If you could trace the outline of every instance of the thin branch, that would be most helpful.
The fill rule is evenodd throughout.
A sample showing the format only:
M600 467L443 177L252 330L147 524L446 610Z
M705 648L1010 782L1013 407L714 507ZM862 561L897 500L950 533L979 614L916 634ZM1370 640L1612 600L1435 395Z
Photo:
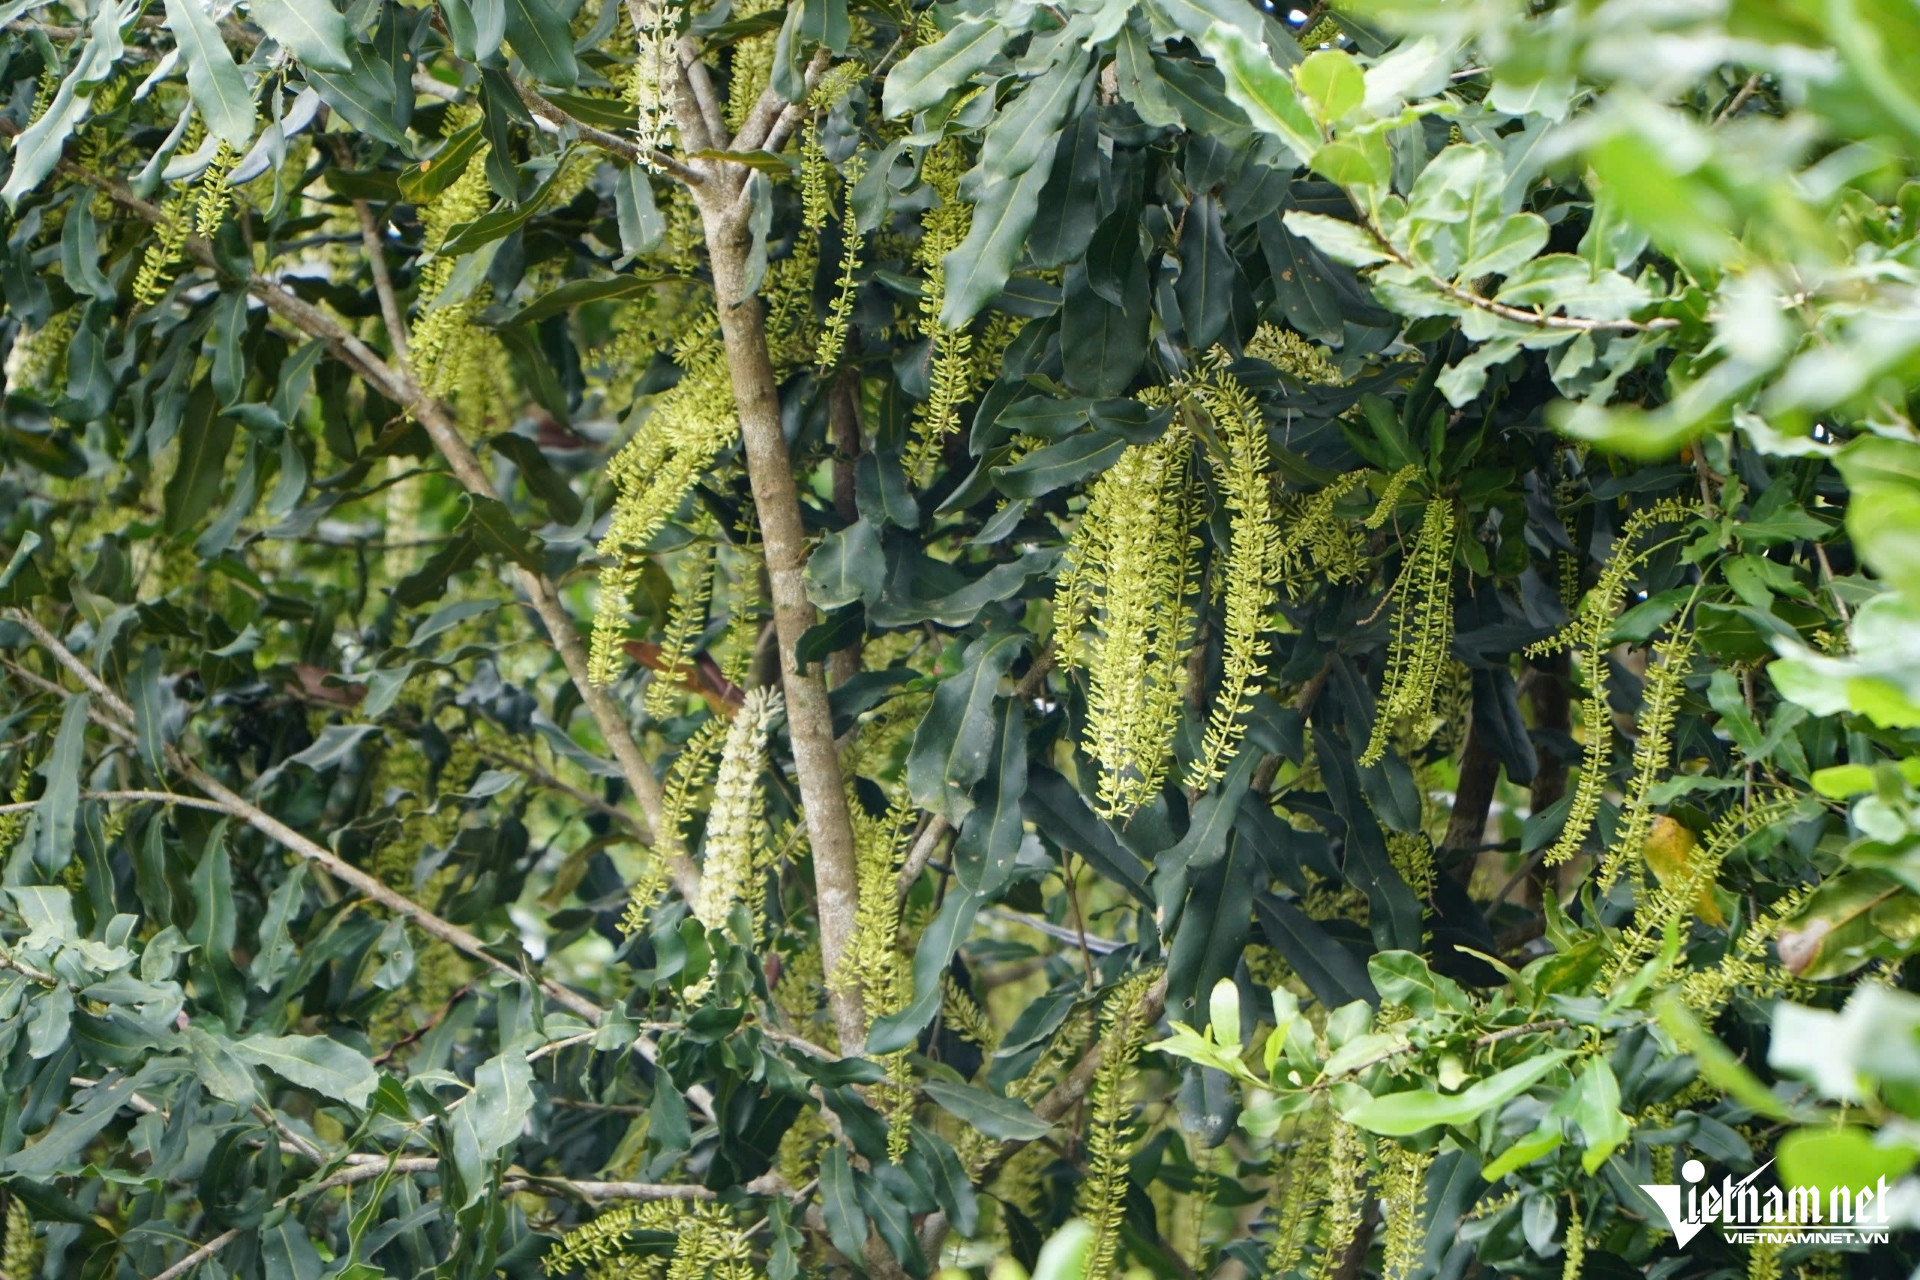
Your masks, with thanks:
M1762 83L1762 73L1757 71L1750 74L1742 86L1712 122L1712 126L1717 126L1726 120L1736 115L1752 97Z
M408 325L398 302L386 259L385 240L368 202L363 199L355 199L353 205L361 227L362 239L390 345L396 359L403 363L408 359L409 345Z
M629 140L578 119L542 95L532 86L516 78L513 82L516 92L532 114L557 126L572 129L581 140L634 164L649 164L669 174L691 187L706 181L703 173L663 151L656 149L649 150Z
M897 876L896 893L898 899L904 901L951 828L949 821L943 815L934 815L915 841Z
M700 876L674 830L663 830L664 797L661 784L638 749L624 712L605 690L590 680L587 650L556 586L542 574L516 565L518 579L631 790L636 796L682 894L690 900L698 897ZM267 278L256 274L244 283L270 309L309 335L327 341L341 358L387 398L404 407L420 423L463 486L480 497L499 498L474 451L445 407L424 392L408 371L388 364L330 315ZM160 221L160 210L118 183L69 164L61 167L104 192L111 200L151 221ZM219 269L208 241L198 236L189 238L186 247L202 264Z
M202 1262L216 1254L227 1245L238 1239L242 1233L236 1229L230 1229L195 1249L178 1262L155 1275L151 1280L175 1280L188 1274Z
M1465 306L1517 323L1544 330L1584 333L1643 333L1679 328L1680 321L1670 317L1659 317L1647 321L1598 319L1551 314L1500 302L1455 284L1432 273L1401 251L1370 218L1363 225L1379 250L1397 264L1420 274L1423 280L1445 296Z
M240 797L170 745L165 747L168 766L215 802L210 806L250 826L299 855L324 867L330 874L388 910L407 917L428 934L516 979L523 977L521 968L494 955L483 941L466 930L448 922ZM118 722L115 729L130 741L136 718L131 708L32 615L23 609L10 609L7 614L26 629L43 648L83 684ZM598 1005L552 979L543 979L540 985L554 1001L597 1023L605 1013Z
M203 798L164 791L144 790L110 790L83 793L80 798L86 800L141 802L155 802L211 811L225 812L225 806ZM0 814L31 811L39 806L40 800L0 804Z
M631 813L607 802L599 797L565 782L532 762L524 760L497 749L483 746L480 750L481 758L520 773L541 787L559 792L578 805L592 810L622 824L638 840L645 842L648 834L635 821Z

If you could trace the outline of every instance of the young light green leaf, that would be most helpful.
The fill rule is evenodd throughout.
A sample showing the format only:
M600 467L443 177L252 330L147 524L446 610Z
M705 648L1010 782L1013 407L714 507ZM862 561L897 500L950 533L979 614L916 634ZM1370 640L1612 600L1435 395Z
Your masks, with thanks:
M1570 1051L1555 1050L1506 1069L1453 1095L1445 1095L1430 1086L1368 1098L1343 1112L1345 1120L1367 1131L1391 1137L1406 1137L1434 1127L1466 1125L1485 1112L1517 1096L1560 1065Z

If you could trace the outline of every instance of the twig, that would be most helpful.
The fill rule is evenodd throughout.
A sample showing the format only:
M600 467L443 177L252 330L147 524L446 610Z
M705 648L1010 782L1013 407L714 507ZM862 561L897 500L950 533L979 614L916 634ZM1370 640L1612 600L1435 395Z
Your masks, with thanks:
M518 579L631 790L635 793L684 897L698 898L699 872L681 846L677 832L661 830L664 799L661 784L640 752L624 715L606 691L589 679L588 652L555 585L541 573L516 565ZM248 275L244 284L274 312L310 336L325 340L340 358L389 399L405 408L425 429L461 484L479 497L499 498L472 448L445 407L424 392L408 371L388 364L330 315L264 276ZM94 186L115 203L152 222L160 221L160 210L115 181L63 161L62 170ZM220 268L206 239L194 235L185 246L203 265Z
M390 345L396 359L404 363L408 359L409 345L408 328L404 314L399 306L385 256L385 241L368 202L363 199L355 199L353 205L361 227L362 239Z
M1750 74L1742 86L1735 95L1714 119L1711 125L1716 126L1735 115L1750 100L1761 84L1762 74L1757 71Z

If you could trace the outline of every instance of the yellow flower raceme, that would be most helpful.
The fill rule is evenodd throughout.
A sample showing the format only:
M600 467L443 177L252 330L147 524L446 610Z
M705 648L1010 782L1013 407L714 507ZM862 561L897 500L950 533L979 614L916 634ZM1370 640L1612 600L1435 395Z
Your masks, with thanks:
M1425 722L1431 715L1434 697L1447 662L1453 631L1452 582L1455 547L1455 518L1451 499L1437 498L1429 502L1417 540L1405 559L1390 595L1394 609L1386 675L1369 742L1358 761L1364 766L1378 763L1396 724L1408 721Z
M1652 856L1651 836L1662 820L1652 812L1649 794L1667 769L1671 758L1674 724L1692 654L1693 638L1688 632L1656 644L1645 682L1642 706L1637 718L1638 737L1633 758L1633 772L1618 833L1602 862L1598 878L1602 892L1610 889L1627 863L1643 851Z
M915 255L925 274L918 331L929 341L929 400L915 407L913 438L903 462L908 479L923 484L929 479L946 435L959 428L958 410L970 398L973 387L970 330L947 330L938 319L945 297L944 257L960 246L971 227L972 206L959 197L959 181L967 163L956 142L944 141L930 150L922 164L922 176L941 201L923 217L923 236Z
M694 546L685 566L685 580L674 593L660 647L658 670L647 686L642 702L647 712L657 719L666 719L680 712L688 694L682 680L695 656L695 647L704 632L715 583L716 559L713 543L704 541Z
M642 569L646 545L673 514L720 454L738 438L738 421L723 349L709 337L692 340L678 354L684 370L680 382L656 401L638 431L609 464L608 474L618 492L611 520L598 549L603 561L590 660L590 677L597 683L611 683L625 666L621 647L628 599Z
M1195 588L1197 545L1188 433L1176 427L1149 445L1129 447L1096 484L1068 551L1068 565L1058 584L1057 625L1070 657L1085 664L1089 677L1085 748L1100 767L1099 805L1108 816L1130 812L1159 792L1179 720L1191 626L1187 600Z
M1577 853L1598 814L1612 753L1612 720L1605 693L1608 641L1634 569L1650 552L1640 541L1654 527L1688 518L1697 508L1680 500L1667 500L1633 513L1618 537L1595 586L1588 593L1579 614L1557 635L1528 649L1531 657L1576 646L1587 675L1589 692L1582 705L1584 748L1579 777L1563 830L1545 858L1548 866L1565 862Z
M1246 731L1245 717L1268 650L1266 636L1280 567L1275 556L1275 519L1268 471L1270 463L1265 420L1251 394L1226 370L1224 352L1210 354L1194 392L1210 418L1227 456L1218 463L1218 481L1229 515L1229 542L1223 565L1225 595L1222 674L1200 753L1186 773L1186 786L1202 789L1225 774L1228 762Z
M1146 970L1121 983L1104 1001L1100 1060L1089 1091L1086 1142L1087 1177L1081 1186L1077 1203L1080 1215L1094 1225L1096 1234L1084 1274L1092 1280L1103 1280L1113 1273L1129 1180L1128 1163L1136 1134L1131 1089L1134 1066L1151 1028L1141 1016L1141 1003L1158 974Z

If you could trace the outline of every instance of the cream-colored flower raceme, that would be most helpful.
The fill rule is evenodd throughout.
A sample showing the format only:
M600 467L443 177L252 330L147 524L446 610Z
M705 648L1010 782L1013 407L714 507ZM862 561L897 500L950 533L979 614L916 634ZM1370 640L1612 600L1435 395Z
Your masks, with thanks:
M676 353L684 371L679 383L656 400L633 438L616 454L607 469L617 495L611 519L597 550L603 559L589 666L594 683L612 683L624 668L623 642L629 597L643 567L647 543L672 516L720 454L738 439L738 420L723 348L712 336L692 339Z
M1381 1157L1380 1194L1385 1221L1383 1248L1382 1280L1409 1280L1418 1269L1424 1253L1425 1223L1422 1213L1426 1199L1425 1179L1434 1159L1433 1150L1417 1151L1392 1143Z
M1627 864L1639 855L1653 827L1655 816L1650 795L1669 765L1679 701L1685 690L1684 682L1691 665L1693 637L1690 631L1680 631L1669 639L1654 644L1654 660L1648 667L1636 726L1638 734L1633 757L1633 772L1616 837L1604 857L1597 878L1602 892L1610 890Z
M1275 516L1269 472L1270 460L1265 418L1250 393L1226 368L1227 357L1218 347L1205 359L1192 393L1209 416L1227 457L1217 462L1218 482L1229 516L1229 541L1223 564L1225 598L1221 676L1201 749L1184 778L1189 787L1204 788L1224 776L1229 761L1246 731L1246 716L1269 649L1267 637L1279 568L1275 553Z
M1388 478L1375 507L1363 523L1367 529L1380 529L1393 514L1408 484L1419 475L1421 467L1410 464L1395 472Z
M946 436L959 428L959 409L971 396L973 388L972 334L967 328L948 329L938 320L945 298L944 257L960 246L971 227L972 206L959 197L959 182L967 162L956 141L946 139L928 151L922 165L922 177L941 202L922 217L923 236L914 256L925 274L918 330L929 342L929 400L914 407L913 436L902 463L910 480L920 485L928 482Z
M658 171L657 154L672 142L672 108L668 98L674 73L676 32L673 7L664 0L627 0L627 7L635 29L635 59L629 86L629 98L636 115L634 135L642 161L648 168Z
M1389 596L1394 606L1387 670L1369 742L1358 761L1363 766L1379 763L1396 725L1406 721L1425 722L1431 715L1433 700L1448 658L1453 628L1452 587L1456 532L1452 499L1436 498L1428 502L1417 540L1405 559Z
M1191 629L1189 598L1195 590L1198 543L1193 531L1198 514L1191 471L1191 436L1176 426L1152 444L1129 447L1095 485L1070 545L1056 593L1056 629L1069 658L1084 665L1088 673L1088 716L1083 745L1100 768L1097 802L1107 817L1129 813L1159 793L1180 718Z
M1564 1243L1564 1257L1561 1280L1580 1280L1584 1265L1586 1249L1584 1222L1577 1204L1573 1202Z
M1116 987L1103 1003L1100 1061L1089 1089L1086 1140L1087 1177L1080 1187L1077 1204L1080 1215L1093 1225L1096 1233L1084 1274L1091 1280L1104 1280L1113 1273L1129 1178L1128 1167L1136 1135L1131 1094L1135 1063L1152 1026L1142 1016L1142 1002L1159 973L1149 970L1133 975Z
M1556 635L1527 648L1528 656L1539 656L1570 648L1577 649L1588 681L1588 695L1582 702L1583 754L1578 780L1562 832L1545 857L1548 866L1564 862L1576 855L1598 815L1612 753L1613 728L1606 693L1608 641L1634 570L1655 548L1641 546L1642 538L1655 527L1688 519L1699 509L1694 504L1670 498L1634 512L1617 538L1595 585L1588 592L1576 617Z
M846 207L843 223L843 247L835 294L830 304L827 318L821 329L814 362L824 371L838 364L845 349L857 287L857 273L865 241L852 205L853 192L864 165L863 158L856 156L849 160L846 175Z
M1311 494L1285 497L1278 510L1272 555L1276 581L1290 600L1298 600L1320 585L1359 581L1368 575L1368 563L1363 539L1350 520L1342 518L1336 509L1341 500L1363 484L1372 473L1362 470L1345 473Z
M729 725L707 821L701 891L693 913L708 929L722 928L735 903L747 902L757 922L755 882L755 854L763 823L760 776L766 764L766 740L771 723L782 707L779 692L771 686L750 691Z
M1272 1175L1267 1200L1275 1228L1266 1255L1267 1274L1282 1278L1301 1267L1315 1225L1314 1206L1323 1198L1328 1170L1326 1155L1332 1117L1329 1108L1317 1105L1298 1120L1292 1141L1277 1148L1271 1161Z
M676 585L660 644L659 665L643 696L643 705L648 714L661 721L680 712L688 696L685 683L695 656L695 647L704 632L715 584L717 558L713 542L704 539L693 546L683 560L683 581Z
M1317 1243L1319 1252L1315 1273L1317 1280L1329 1280L1339 1269L1355 1239L1365 1214L1370 1188L1365 1134L1355 1126L1336 1116L1331 1121L1327 1160L1326 1203L1322 1213Z
M1330 385L1339 383L1342 379L1339 371L1321 348L1296 332L1268 322L1259 325L1253 338L1245 346L1247 356L1265 361L1300 381L1312 385Z

